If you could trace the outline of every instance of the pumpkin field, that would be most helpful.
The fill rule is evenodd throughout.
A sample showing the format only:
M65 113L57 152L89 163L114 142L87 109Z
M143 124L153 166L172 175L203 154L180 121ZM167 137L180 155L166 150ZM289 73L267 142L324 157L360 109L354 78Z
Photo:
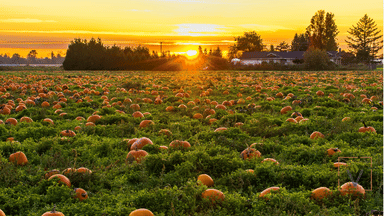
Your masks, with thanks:
M0 79L0 216L46 216L51 215L80 216L161 215L165 216L198 215L374 215L383 211L383 71L303 71L299 72L225 71L151 72L137 71L60 71L1 71Z

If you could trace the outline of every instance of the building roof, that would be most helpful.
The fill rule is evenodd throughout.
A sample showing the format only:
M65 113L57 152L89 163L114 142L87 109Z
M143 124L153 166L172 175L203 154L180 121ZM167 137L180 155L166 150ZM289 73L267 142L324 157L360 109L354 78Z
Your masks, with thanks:
M260 52L259 51L255 51L253 52L243 52L242 56L240 59L244 60L245 59L267 59L271 58L284 59L303 59L305 51L296 51L278 52L276 51L272 52L268 52L264 51ZM327 51L331 58L337 57L337 51Z

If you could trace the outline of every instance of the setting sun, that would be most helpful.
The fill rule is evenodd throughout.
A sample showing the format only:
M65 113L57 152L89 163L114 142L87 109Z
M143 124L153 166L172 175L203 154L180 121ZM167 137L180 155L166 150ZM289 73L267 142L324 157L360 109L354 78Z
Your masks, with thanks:
M197 51L195 50L189 50L185 53L190 57L197 55Z

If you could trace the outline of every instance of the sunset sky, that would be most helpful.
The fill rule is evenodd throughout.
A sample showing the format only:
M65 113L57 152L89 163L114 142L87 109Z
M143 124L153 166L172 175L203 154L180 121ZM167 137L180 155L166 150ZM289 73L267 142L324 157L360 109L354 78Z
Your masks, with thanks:
M371 0L362 1L354 0L264 0L148 0L133 1L129 0L65 0L25 0L9 1L1 0L0 25L0 54L7 53L11 55L16 52L25 57L31 49L36 49L40 57L46 57L51 51L60 52L64 55L67 47L71 40L78 37L83 38L100 37L106 45L135 46L139 44L148 46L150 50L159 51L159 42L163 41L163 50L169 50L176 53L196 49L200 45L204 48L213 48L219 46L224 50L234 43L234 37L241 35L246 31L256 31L262 38L265 45L276 44L284 40L290 44L295 33L303 33L309 24L311 18L317 11L322 9L335 14L336 23L340 32L337 41L342 49L346 49L345 42L347 30L366 14L374 20L383 31L383 1Z

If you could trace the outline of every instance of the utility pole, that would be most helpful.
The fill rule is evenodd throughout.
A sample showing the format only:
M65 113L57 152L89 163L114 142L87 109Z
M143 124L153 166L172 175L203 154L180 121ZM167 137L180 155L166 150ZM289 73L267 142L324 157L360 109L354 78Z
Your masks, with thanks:
M160 53L162 56L162 42L160 42Z

